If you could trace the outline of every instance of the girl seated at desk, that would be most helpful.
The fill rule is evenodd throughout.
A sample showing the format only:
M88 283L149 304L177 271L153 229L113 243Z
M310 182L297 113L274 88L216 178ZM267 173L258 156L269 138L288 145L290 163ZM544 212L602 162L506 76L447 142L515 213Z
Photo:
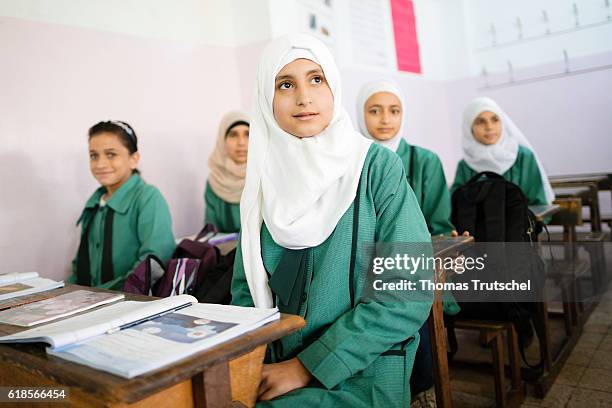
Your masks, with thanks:
M448 187L440 159L434 152L408 143L402 136L406 121L406 106L401 92L397 86L387 81L377 81L364 84L357 98L357 115L361 133L376 143L395 151L400 158L407 176L408 183L413 190L426 221L429 231L433 235L458 235L450 221L451 209L451 201ZM412 406L427 406L431 402L435 403L432 355L429 337L429 330L427 320L419 330L421 340L416 353L410 385L413 402ZM445 311L451 314L458 312L458 305L447 295Z
M90 168L93 176L101 185L86 202L85 207L77 223L81 225L81 238L77 255L73 262L73 272L67 281L83 285L118 290L122 290L124 282L131 271L149 254L154 254L165 262L169 259L175 247L170 214L167 203L157 188L144 182L137 168L140 157L138 150L136 134L129 124L118 121L106 121L94 125L89 131L89 146Z
M205 202L205 224L211 223L221 232L238 232L240 228L240 199L244 185L248 149L249 131L249 123L247 115L238 111L233 111L226 114L222 119L219 127L216 144L208 162L210 170L210 175L206 187L204 196Z
M283 37L272 42L264 51L259 64L251 125L249 156L245 187L241 202L241 236L235 261L232 288L233 303L242 306L271 307L275 305L283 312L302 315L308 323L305 328L284 338L270 346L268 362L263 369L259 398L264 406L322 406L337 407L408 406L410 401L408 382L418 341L418 331L429 314L432 293L423 292L421 302L377 302L361 298L360 264L363 244L379 242L411 242L430 243L430 235L416 199L408 185L401 161L393 152L367 140L354 130L347 112L342 107L340 75L330 52L322 42L308 35L301 34ZM426 279L420 271L408 279Z
M506 180L518 185L526 196L530 205L544 205L552 203L554 199L554 194L545 172L537 156L527 139L506 113L492 99L481 97L472 101L466 108L464 112L462 132L463 136L462 141L463 159L459 162L451 192L465 184L475 175L480 172L489 171L502 175Z

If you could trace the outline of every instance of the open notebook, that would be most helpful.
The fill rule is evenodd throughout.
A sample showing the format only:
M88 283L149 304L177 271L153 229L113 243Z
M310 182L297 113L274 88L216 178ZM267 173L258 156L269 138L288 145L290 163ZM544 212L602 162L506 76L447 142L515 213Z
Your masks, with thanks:
M38 272L24 272L16 273L10 273L0 274L0 301L50 290L64 286L64 281L55 281L48 279L39 277Z
M211 304L198 304L196 299L189 295L181 295L148 302L124 301L84 314L0 338L0 343L43 342L50 345L46 353L126 378L130 378L153 371L257 328L281 317L277 309L261 309Z

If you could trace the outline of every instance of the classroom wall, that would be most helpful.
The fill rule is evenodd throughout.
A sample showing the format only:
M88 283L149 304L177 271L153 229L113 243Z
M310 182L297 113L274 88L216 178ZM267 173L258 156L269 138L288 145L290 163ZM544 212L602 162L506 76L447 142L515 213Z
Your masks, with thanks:
M238 76L233 48L148 38L84 28L2 17L0 21L0 50L3 62L0 66L0 183L2 190L0 197L0 251L3 255L2 271L36 270L50 277L60 279L67 275L69 263L77 248L78 232L75 223L86 200L97 186L88 169L87 129L96 122L113 118L127 120L137 131L142 158L140 168L145 179L159 188L169 203L177 237L197 232L203 221L203 188L208 173L207 159L212 149L219 119L226 111L240 106L241 99L238 81L224 79Z

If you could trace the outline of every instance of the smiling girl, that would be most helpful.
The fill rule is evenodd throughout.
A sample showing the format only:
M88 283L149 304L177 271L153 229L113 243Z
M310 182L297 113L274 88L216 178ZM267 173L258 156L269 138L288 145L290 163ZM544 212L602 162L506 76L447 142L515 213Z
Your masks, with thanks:
M207 183L204 197L206 206L205 213L205 224L212 223L220 232L238 232L240 228L240 199L244 185L248 149L249 131L249 123L247 115L238 111L233 111L226 114L222 119L220 124L215 148L210 157L208 162L210 170L210 175Z
M425 293L425 302L400 301L383 303L363 298L364 283L361 278L362 245L386 242L430 242L430 236L416 199L408 186L400 159L394 153L367 140L354 130L348 115L343 107L339 72L328 49L313 37L301 34L284 37L274 41L265 49L259 64L251 125L246 181L241 203L241 238L237 250L232 287L233 304L263 308L277 306L281 312L297 314L305 318L307 326L270 346L268 364L264 365L259 393L261 405L286 406L363 406L408 406L410 400L408 382L413 358L418 342L418 330L429 313L431 293ZM424 273L416 273L407 279L423 279Z
M159 190L143 181L140 176L137 167L140 157L137 145L137 137L131 126L124 122L116 121L109 121L96 124L89 131L89 146L90 168L93 176L101 185L88 200L78 222L82 230L80 243L76 258L73 262L73 273L68 281L82 285L121 290L127 276L137 264L150 254L154 254L164 261L169 259L175 246L169 209Z
M474 100L466 107L463 120L463 136L462 140L463 158L459 163L457 168L454 182L451 188L452 192L466 183L475 175L480 172L489 171L502 175L506 180L518 185L527 197L529 205L539 205L550 204L554 199L554 194L545 172L527 139L506 113L492 99L481 97Z

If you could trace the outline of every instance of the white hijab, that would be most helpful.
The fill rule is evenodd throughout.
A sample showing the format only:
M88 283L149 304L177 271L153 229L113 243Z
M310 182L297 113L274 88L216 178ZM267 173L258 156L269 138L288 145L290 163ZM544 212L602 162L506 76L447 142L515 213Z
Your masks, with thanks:
M270 43L263 52L258 68L251 119L246 181L240 205L241 221L241 246L245 274L255 306L262 308L272 307L273 300L262 258L260 236L261 225L264 220L275 242L285 248L298 249L317 246L330 236L342 216L354 200L364 161L371 143L354 130L348 114L342 107L340 77L337 67L330 52L322 42L307 34L296 34L279 38ZM298 58L307 58L321 66L334 97L334 112L329 125L318 135L301 139L282 130L274 119L273 106L276 74L286 65Z
M491 171L501 175L512 167L518 155L519 145L525 146L533 152L538 165L547 201L551 204L555 197L546 173L535 151L525 136L505 112L491 98L479 97L470 102L464 111L463 120L463 132L462 145L465 161L471 168L478 172ZM494 145L484 145L475 139L472 132L472 126L475 119L484 111L494 112L501 120L502 126L502 133L500 138Z
M362 134L372 140L376 143L386 147L395 152L397 149L401 140L405 123L405 105L403 95L397 86L390 82L381 80L365 84L361 89L357 98L357 114L359 126ZM402 117L400 129L394 137L390 139L382 141L377 139L370 134L366 125L364 108L367 101L372 95L380 92L388 92L397 96L400 101L402 112Z

